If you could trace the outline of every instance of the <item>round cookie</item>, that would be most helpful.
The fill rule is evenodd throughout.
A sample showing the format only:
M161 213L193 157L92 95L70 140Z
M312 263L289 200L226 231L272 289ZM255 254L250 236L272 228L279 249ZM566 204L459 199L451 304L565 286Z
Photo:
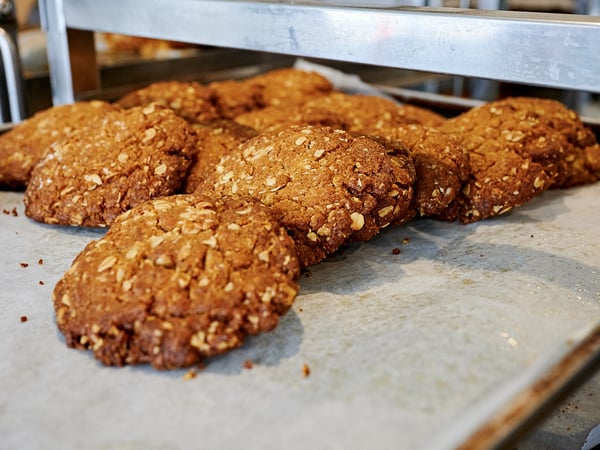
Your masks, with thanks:
M307 107L303 105L293 105L270 106L238 115L235 119L236 122L254 129L261 132L292 125L303 125L326 126L334 128L345 128L345 124L340 116L334 112L316 107Z
M399 106L398 114L406 119L410 123L415 123L434 128L439 127L444 124L447 118L429 109L408 104L403 104Z
M329 111L338 115L345 124L346 131L354 134L381 135L380 130L391 129L408 124L415 123L430 126L437 126L446 121L443 117L431 111L414 106L406 105L399 105L392 101L382 97L367 95L352 95L340 92L333 92L305 103L305 108L317 108Z
M265 106L263 98L263 88L258 84L242 81L228 80L218 81L208 84L208 88L211 89L215 96L217 109L220 115L225 118L232 119L247 112L263 108Z
M577 113L556 100L538 98L514 97L495 104L495 108L510 108L515 113L537 116L544 120L553 131L558 134L561 140L562 149L557 160L548 159L546 163L547 171L553 176L551 188L563 188L595 182L600 179L600 147L592 130L584 125Z
M550 187L557 176L557 171L565 157L564 139L554 128L549 119L534 112L529 108L515 106L511 99L488 103L470 110L454 118L448 120L440 129L456 137L468 153L471 171L469 180L464 184L456 201L441 217L450 220L458 220L464 223L468 223L505 213L515 207L521 205Z
M277 325L279 317L288 311L298 291L299 268L292 240L273 218L267 207L250 200L225 198L217 200L191 195L176 195L146 202L120 216L103 238L92 242L77 256L71 267L56 285L53 294L57 324L69 347L92 350L96 358L106 365L117 365L149 363L157 369L170 369L190 366L212 356L221 354L240 346L246 336L271 330Z
M468 156L456 138L435 128L414 124L379 130L379 136L388 141L398 141L406 147L414 164L416 174L412 204L418 215L423 216L436 216L443 213L459 194L462 186L470 174Z
M210 172L214 171L216 165L222 157L237 150L239 145L257 134L255 130L249 127L239 124L232 120L223 119L201 125L199 124L194 125L194 129L197 135L197 147L195 152L182 190L186 193L193 193Z
M26 187L31 176L31 172L36 164L55 143L68 135L82 125L98 119L105 113L119 109L119 107L103 101L95 100L87 102L78 102L71 104L57 106L38 112L31 117L16 125L10 130L0 136L0 188L19 189Z
M131 108L135 106L145 106L152 103L160 104L168 107L172 109L180 116L192 123L200 123L213 120L220 118L216 105L216 99L212 90L198 82L168 81L153 83L143 88L130 92L115 102L124 108Z
M218 108L222 116L228 118L235 118L243 114L270 106L281 106L300 105L308 100L331 92L333 87L330 81L323 76L315 72L304 71L292 68L281 68L240 80L231 80L212 82L208 86L216 95Z
M325 127L292 126L280 130L262 133L242 144L238 152L222 158L211 175L199 188L197 192L214 192L216 196L233 194L253 196L272 208L282 224L295 240L301 266L314 265L350 239L369 239L383 227L411 214L410 203L413 179L412 166L400 167L404 160L397 164L388 154L385 147L366 137L354 137L343 131Z
M300 70L293 68L281 68L257 75L245 81L252 84L257 84L262 87L262 95L265 106L296 105L302 104L309 100L328 94L333 91L333 85L327 78L317 72Z
M34 220L45 223L96 227L110 225L119 214L148 199L176 193L182 184L191 160L196 141L192 126L168 108L152 104L148 106L106 113L101 120L76 129L69 136L53 146L52 150L34 168L24 196L26 214Z

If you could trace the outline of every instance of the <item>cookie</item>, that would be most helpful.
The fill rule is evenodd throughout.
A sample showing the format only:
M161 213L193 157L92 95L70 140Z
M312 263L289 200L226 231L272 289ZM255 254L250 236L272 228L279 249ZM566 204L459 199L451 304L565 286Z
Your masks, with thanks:
M397 113L398 115L405 118L410 123L414 123L435 128L444 124L447 119L443 116L427 108L417 106L408 104L401 104Z
M327 78L317 72L300 70L293 68L283 68L270 71L253 77L246 81L252 84L257 84L263 88L262 96L265 106L296 105L303 104L308 100L320 97L333 91L333 85Z
M209 173L213 171L220 159L224 156L236 151L239 145L252 137L256 136L257 132L252 128L239 124L232 120L223 119L202 125L193 125L197 136L197 143L195 152L182 189L186 193L193 193Z
M496 104L496 107L504 108L508 107L515 113L526 114L539 117L544 120L553 131L558 134L562 144L562 151L556 161L547 160L547 170L553 177L550 188L564 188L583 184L592 183L600 179L600 147L592 130L584 125L577 113L558 101L538 98L517 97L507 99L500 103Z
M399 105L392 101L382 97L366 95L353 95L340 92L333 92L327 95L305 102L305 108L316 108L329 111L338 115L345 124L346 131L355 134L367 134L380 135L380 129L391 129L408 124L415 123L430 126L437 126L444 122L445 118L431 111L414 106L404 105Z
M548 118L536 113L523 105L523 100L507 99L489 103L472 109L454 118L448 120L440 129L455 136L459 139L468 154L471 173L468 181L464 184L456 201L443 216L446 220L458 220L464 223L468 223L505 213L513 208L523 204L550 187L558 175L557 171L565 159L565 141Z
M460 193L461 188L470 174L469 158L459 141L454 137L437 129L415 124L380 130L380 135L371 137L389 146L394 143L398 143L405 147L414 165L415 174L414 193L411 201L416 214L422 217L427 216L434 217L444 213Z
M215 94L217 110L222 118L233 119L242 114L265 107L263 96L263 89L261 85L248 82L233 80L211 82L207 87Z
M119 214L148 199L175 193L180 189L190 163L196 141L192 126L167 107L152 104L148 106L106 113L101 120L87 126L81 125L66 138L54 145L52 150L34 168L24 198L26 215L35 220L44 223L97 227L108 226Z
M242 144L238 152L222 158L211 175L199 187L197 192L209 193L213 191L215 196L236 194L254 197L273 209L280 222L295 240L301 266L314 265L350 239L369 239L382 228L410 213L413 176L412 167L404 168L388 155L385 147L366 137L354 137L342 130L336 130L326 127L292 126L280 130L262 133Z
M232 80L213 82L207 86L215 92L219 111L224 118L235 118L239 115L271 106L282 106L299 105L309 100L331 92L333 87L329 80L316 72L304 71L292 68L281 68L240 80Z
M292 240L273 218L268 208L250 200L228 199L213 200L192 195L176 195L143 203L119 217L104 237L87 245L54 288L53 297L57 324L69 347L92 350L96 358L106 365L149 364L158 369L169 369L187 367L240 346L246 337L271 330L277 325L279 317L288 311L298 291L299 268Z
M220 118L217 108L215 95L211 89L197 82L172 81L154 82L143 88L130 92L115 102L123 108L131 108L137 106L145 106L152 103L160 104L168 107L172 109L179 115L191 123L200 123L213 120Z
M258 131L268 131L293 125L303 125L326 126L334 128L347 128L341 116L332 111L316 107L310 107L292 104L293 105L270 106L249 112L236 116L235 121L241 124L252 128Z
M52 107L37 113L22 122L17 124L10 130L0 136L0 188L17 189L24 189L29 181L33 168L48 150L58 141L67 136L81 124L88 123L97 119L107 112L119 109L118 107L106 102L97 100L86 102L78 102L71 104Z

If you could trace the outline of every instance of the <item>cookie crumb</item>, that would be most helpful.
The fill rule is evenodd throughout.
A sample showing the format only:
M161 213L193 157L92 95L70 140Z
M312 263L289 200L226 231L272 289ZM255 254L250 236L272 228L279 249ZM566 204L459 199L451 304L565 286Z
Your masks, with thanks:
M306 378L309 377L310 373L310 368L308 364L304 363L302 369L303 376Z
M3 214L8 215L11 213L8 209L3 209Z
M43 280L41 280L37 283L42 286L46 284L45 283Z
M247 358L244 362L243 366L244 368L249 370L253 368L253 364L252 360L248 359Z
M392 249L392 254L397 255L401 253L401 250L398 248L396 247Z
M18 215L17 209L18 208L14 207L11 212L12 216L17 217Z
M20 265L21 266L19 267L26 268L30 265L27 263L21 262Z
M403 245L407 245L410 241L408 237L406 237L402 239L402 243Z
M303 308L302 307L298 307L298 311L301 312L303 312Z
M38 261L38 263L39 265L43 265L44 262L42 258L41 257Z
M197 374L196 370L192 368L193 369L189 369L183 376L183 380L187 381L192 379L196 378Z
M22 315L20 318L21 323L27 322L28 321L28 317L26 315Z

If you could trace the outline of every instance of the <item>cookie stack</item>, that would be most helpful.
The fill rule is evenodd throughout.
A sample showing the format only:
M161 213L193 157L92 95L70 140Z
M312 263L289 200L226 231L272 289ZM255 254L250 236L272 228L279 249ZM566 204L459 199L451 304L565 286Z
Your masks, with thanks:
M299 271L321 261L347 243L370 239L383 230L421 216L467 224L508 212L546 190L596 182L600 177L600 145L575 113L554 100L511 98L489 103L449 119L427 109L395 103L384 98L337 92L328 80L319 74L291 69L281 69L239 81L228 80L205 85L194 82L163 81L135 91L114 102L90 101L51 108L39 113L0 137L0 188L25 189L26 214L34 220L51 224L109 228L105 236L85 247L53 291L58 326L70 347L91 349L99 360L110 365L149 363L160 369L185 367L240 346L245 337L273 329L297 296Z

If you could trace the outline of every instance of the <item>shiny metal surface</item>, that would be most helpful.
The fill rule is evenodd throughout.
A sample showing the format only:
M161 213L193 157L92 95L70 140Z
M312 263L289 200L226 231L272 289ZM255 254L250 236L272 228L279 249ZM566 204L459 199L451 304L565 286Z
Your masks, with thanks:
M198 0L103 0L61 0L54 2L45 1L47 30L53 50L50 59L58 103L72 100L68 74L68 54L65 50L64 27L113 32L192 42L201 44L304 56L483 78L596 92L600 92L600 54L596 48L600 38L600 18L590 16L435 8L371 8L293 3Z
M50 81L52 93L52 100L54 104L72 103L74 99L72 76L70 64L70 57L67 36L67 31L63 11L63 0L39 0L41 25L47 36L47 49L50 74Z
M4 71L4 76L10 116L12 122L19 122L25 117L23 93L21 86L19 58L17 52L16 47L10 35L2 28L0 28L0 46L1 66Z

